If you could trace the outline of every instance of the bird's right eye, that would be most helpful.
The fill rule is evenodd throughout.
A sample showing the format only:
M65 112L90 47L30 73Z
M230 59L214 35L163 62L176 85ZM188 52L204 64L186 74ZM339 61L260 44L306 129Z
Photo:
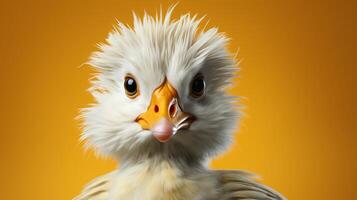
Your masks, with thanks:
M126 94L129 98L134 98L138 96L139 94L138 87L137 83L135 79L132 75L128 75L125 77L124 86Z

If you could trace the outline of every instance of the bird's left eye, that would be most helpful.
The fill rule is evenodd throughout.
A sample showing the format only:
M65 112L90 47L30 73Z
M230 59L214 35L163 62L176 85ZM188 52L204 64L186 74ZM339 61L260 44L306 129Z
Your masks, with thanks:
M128 75L125 77L124 86L126 94L129 98L134 98L138 96L139 94L138 87L137 83L135 79L132 75Z
M204 93L205 87L205 82L202 75L201 74L197 74L194 78L191 83L191 96L193 96L195 98L201 97Z

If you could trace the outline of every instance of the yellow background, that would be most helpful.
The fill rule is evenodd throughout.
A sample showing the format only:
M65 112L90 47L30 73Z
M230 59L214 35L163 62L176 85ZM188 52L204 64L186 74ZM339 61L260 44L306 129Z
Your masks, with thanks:
M213 168L233 168L249 170L262 176L262 181L280 191L290 199L357 199L356 122L356 45L355 18L356 6L349 2L329 1L228 1L187 1L181 0L175 11L175 16L188 12L207 15L211 26L217 26L232 38L229 48L233 53L239 48L242 61L240 76L231 92L243 96L244 116L233 147L225 154L214 160ZM87 67L79 68L95 48L95 43L103 41L115 22L115 18L131 25L133 9L142 15L144 9L153 14L160 4L165 8L176 1L68 1L54 2L42 0L28 1L1 1L0 8L0 67L0 126L1 181L0 186L1 199L20 199L55 200L70 199L79 192L83 185L96 176L112 170L115 166L114 161L95 157L92 152L85 153L82 146L78 141L79 135L78 121L74 120L79 108L84 107L94 101L86 91L91 71Z

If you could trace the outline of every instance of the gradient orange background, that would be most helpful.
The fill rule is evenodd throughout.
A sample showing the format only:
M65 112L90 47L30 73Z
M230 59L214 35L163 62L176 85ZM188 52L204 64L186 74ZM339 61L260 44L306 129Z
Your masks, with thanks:
M225 154L214 160L211 167L245 169L261 175L263 182L277 189L290 199L357 199L356 126L356 55L355 6L348 2L328 1L228 1L181 1L177 7L174 16L189 12L201 15L207 14L211 26L217 26L232 38L229 49L234 52L240 49L239 58L243 58L240 75L232 92L244 97L245 113L233 147ZM80 133L78 122L74 119L79 109L94 101L85 90L89 87L90 68L78 68L96 48L95 43L103 41L115 23L115 18L131 25L133 9L142 15L144 9L153 14L162 5L164 9L177 1L71 1L51 2L43 0L29 1L1 1L0 7L1 37L0 50L0 87L1 91L0 110L1 199L20 199L55 200L70 199L78 193L86 182L115 168L115 162L108 159L96 158L92 152L85 153L78 141Z

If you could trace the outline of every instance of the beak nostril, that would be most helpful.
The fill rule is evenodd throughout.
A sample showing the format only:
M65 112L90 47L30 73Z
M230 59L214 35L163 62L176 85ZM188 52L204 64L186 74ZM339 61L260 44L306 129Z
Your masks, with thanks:
M172 103L169 108L169 113L170 117L174 117L176 113L176 104L174 103Z
M154 110L156 113L159 112L159 108L156 104L154 107Z

